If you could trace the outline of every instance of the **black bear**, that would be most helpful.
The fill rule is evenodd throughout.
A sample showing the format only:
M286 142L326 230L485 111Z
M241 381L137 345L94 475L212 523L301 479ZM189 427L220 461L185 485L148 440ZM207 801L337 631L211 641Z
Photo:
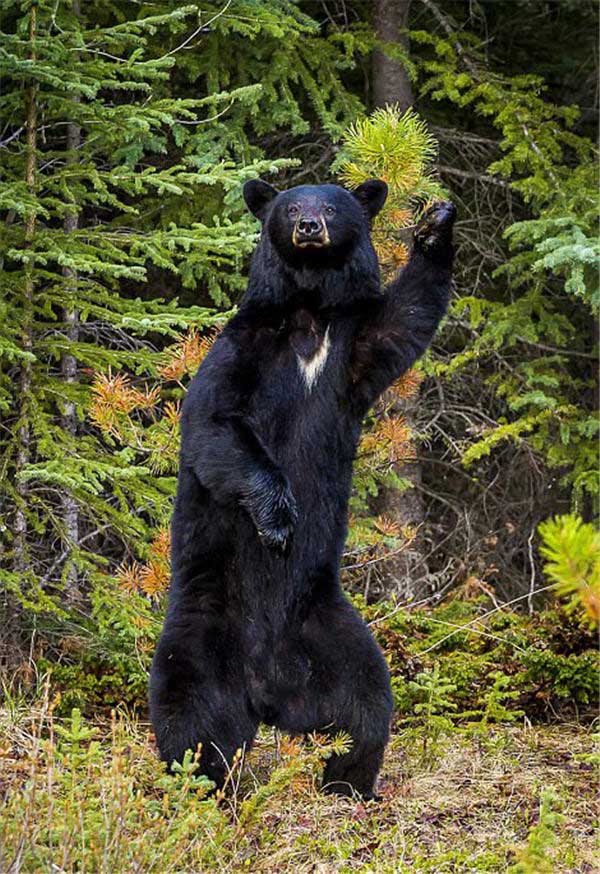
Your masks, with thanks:
M383 181L370 180L351 192L335 185L301 186L281 193L260 179L246 183L243 194L250 210L262 223L261 238L252 260L247 292L239 309L217 339L190 386L182 409L180 470L172 528L172 577L167 616L151 671L150 710L160 754L170 765L202 743L200 769L220 787L236 749L250 746L261 721L293 734L346 731L354 740L350 752L328 759L324 775L325 790L371 798L389 734L392 700L387 664L367 627L340 590L339 569L346 530L353 461L365 414L384 390L416 361L430 343L446 308L451 276L454 206L443 202L428 210L416 229L411 259L383 295L377 259L370 239L370 221L383 206L388 191Z

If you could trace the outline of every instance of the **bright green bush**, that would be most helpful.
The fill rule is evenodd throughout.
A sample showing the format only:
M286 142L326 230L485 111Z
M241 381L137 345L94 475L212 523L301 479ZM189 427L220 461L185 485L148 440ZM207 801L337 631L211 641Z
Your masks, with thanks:
M540 551L546 561L544 569L546 574L554 583L557 595L569 598L567 609L571 611L577 611L586 615L591 623L597 625L600 621L600 534L591 523L584 523L582 519L574 515L566 515L547 520L539 525L539 530L542 540Z

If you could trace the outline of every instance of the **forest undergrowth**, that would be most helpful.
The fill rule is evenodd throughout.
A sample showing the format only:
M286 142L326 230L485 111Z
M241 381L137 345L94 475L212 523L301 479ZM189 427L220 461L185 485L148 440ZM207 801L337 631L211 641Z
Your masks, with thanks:
M210 795L211 784L199 773L191 753L174 777L165 775L141 701L108 708L69 709L51 676L33 678L29 693L6 689L0 717L0 867L3 872L252 872L434 872L593 873L599 755L594 750L594 707L598 678L598 659L594 634L581 619L557 607L528 617L504 608L497 610L482 599L452 599L434 609L400 610L386 603L362 607L386 653L392 672L397 711L379 787L381 800L375 803L324 795L318 791L323 760L350 742L345 736L293 739L264 727L253 749L236 757L225 794Z
M9 710L2 713L0 782L7 801L2 819L0 864L5 872L74 871L103 872L320 872L492 872L509 871L533 874L594 871L594 830L597 796L591 761L593 742L588 729L578 724L495 726L484 732L463 729L438 738L434 757L424 758L420 741L399 728L393 734L381 778L379 804L318 793L318 771L331 746L316 737L304 747L265 729L244 765L231 771L230 794L220 801L206 797L206 780L193 774L193 761L173 781L158 762L148 725L120 714L111 721L81 722L76 712L69 720L57 719L42 708L27 711L22 719Z

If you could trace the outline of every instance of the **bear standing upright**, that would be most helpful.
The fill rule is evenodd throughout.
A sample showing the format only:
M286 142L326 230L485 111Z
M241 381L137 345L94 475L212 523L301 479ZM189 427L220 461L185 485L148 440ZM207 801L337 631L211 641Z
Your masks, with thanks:
M182 409L180 470L172 528L172 576L166 620L152 666L150 690L151 717L161 755L170 765L202 743L200 770L221 786L236 749L250 746L260 721L294 734L346 731L353 741L350 751L326 761L324 789L371 798L389 734L392 702L387 664L366 625L341 592L339 570L346 530L353 462L365 414L384 390L414 364L431 341L446 308L451 277L454 206L441 202L427 212L417 227L410 261L382 295L377 259L370 238L370 221L386 202L387 186L373 179L351 192L335 185L301 186L281 193L260 179L245 184L244 196L250 211L263 222L260 241L253 257L247 292L239 309L214 344L190 386Z

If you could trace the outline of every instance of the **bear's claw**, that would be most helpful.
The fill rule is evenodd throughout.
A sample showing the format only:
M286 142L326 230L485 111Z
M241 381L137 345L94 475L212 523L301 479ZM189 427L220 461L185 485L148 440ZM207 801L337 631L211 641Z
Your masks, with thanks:
M435 204L426 211L418 223L414 236L415 244L425 249L435 247L450 242L452 229L457 213L456 207L450 202L441 201Z
M253 485L243 503L248 510L256 526L260 540L268 547L285 553L287 548L297 520L297 511L295 499L287 482L283 477L279 478L265 477L260 475L255 478Z
M279 551L283 553L287 551L288 542L293 530L292 525L279 528L259 529L258 534L261 541L265 546Z

